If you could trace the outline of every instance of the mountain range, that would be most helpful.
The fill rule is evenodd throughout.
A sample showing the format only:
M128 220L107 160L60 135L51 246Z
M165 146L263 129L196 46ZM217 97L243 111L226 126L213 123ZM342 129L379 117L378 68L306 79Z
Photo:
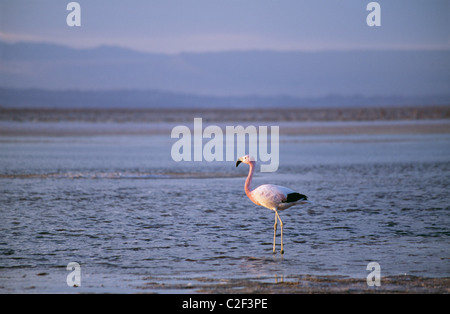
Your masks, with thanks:
M381 104L450 103L450 50L347 51L300 52L296 51L237 51L167 54L146 53L118 47L104 46L88 49L78 49L47 43L0 43L0 106L28 105L33 106L44 103L51 107L68 105L77 106L123 106L125 101L138 107L159 105L182 106L236 106L241 103L250 106L270 106L282 104L286 107L309 104L318 105L326 103L333 105Z

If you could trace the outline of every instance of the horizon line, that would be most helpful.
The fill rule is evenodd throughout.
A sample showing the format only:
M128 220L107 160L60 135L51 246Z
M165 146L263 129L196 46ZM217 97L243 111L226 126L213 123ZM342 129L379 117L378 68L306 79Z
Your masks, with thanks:
M446 93L434 93L415 95L393 94L372 94L354 93L350 94L336 93L327 93L319 95L295 95L286 93L268 94L257 94L253 93L243 94L228 94L224 95L220 94L213 94L189 92L152 88L123 88L119 89L115 88L99 88L93 89L71 88L53 88L53 89L41 87L13 87L0 85L0 91L27 92L41 92L58 93L62 92L73 93L109 93L120 92L156 93L205 98L229 99L236 98L261 98L265 99L276 98L289 98L297 100L318 100L328 98L363 98L367 99L374 98L406 98L429 97L450 97L450 92Z
M121 49L143 54L149 54L173 56L185 54L203 54L226 53L231 53L238 52L242 53L249 52L266 52L289 53L313 53L336 52L411 52L434 51L446 51L450 52L450 46L442 45L444 46L429 45L425 46L407 45L391 45L374 47L365 45L355 46L338 46L302 48L294 48L258 47L219 49L191 50L167 51L162 51L141 49L128 45L102 43L91 45L74 45L48 40L24 40L20 39L16 40L4 39L0 31L0 43L11 45L29 44L44 45L52 45L74 50L85 51L106 48Z

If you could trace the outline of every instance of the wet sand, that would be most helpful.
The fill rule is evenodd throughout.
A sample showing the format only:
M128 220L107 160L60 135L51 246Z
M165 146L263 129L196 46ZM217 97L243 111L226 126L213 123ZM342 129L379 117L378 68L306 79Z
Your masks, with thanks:
M380 286L368 286L365 278L353 278L337 275L333 276L327 275L291 275L286 277L256 278L227 278L217 279L204 277L171 279L151 277L144 277L140 279L129 277L125 279L119 276L95 274L82 281L81 287L67 287L65 280L66 273L63 268L59 271L49 270L45 271L37 270L16 269L12 271L0 273L0 293L31 293L36 294L59 293L90 293L101 294L105 293L166 294L450 294L450 277L422 277L410 275L381 276Z
M204 125L216 124L223 128L227 125L280 125L280 135L346 134L421 134L450 133L450 106L426 106L424 107L361 108L323 109L294 109L290 108L251 110L213 109L92 109L28 109L0 108L0 134L8 136L72 136L125 135L140 135L169 134L175 125L192 125L194 117L202 117Z
M380 286L368 286L365 278L350 278L338 276L325 276L303 275L303 276L284 278L275 278L270 281L261 282L261 280L237 279L225 279L218 281L205 278L198 278L188 284L161 284L151 281L151 278L147 278L149 282L138 287L142 292L173 293L196 293L219 294L322 294L326 293L349 294L365 294L369 293L390 294L415 294L419 293L432 294L446 294L450 293L450 278L428 278L406 275L382 277L381 279Z
M0 108L0 121L37 122L80 121L93 122L170 122L181 123L191 121L193 117L202 117L205 122L230 122L241 121L245 122L264 121L295 121L299 122L326 121L365 121L394 120L429 120L450 119L450 104L435 106L431 105L423 106L407 106L352 108L284 108L246 109L206 108L199 109L181 108L160 108L138 109L129 108L117 109L108 109L86 108L81 109L29 108Z

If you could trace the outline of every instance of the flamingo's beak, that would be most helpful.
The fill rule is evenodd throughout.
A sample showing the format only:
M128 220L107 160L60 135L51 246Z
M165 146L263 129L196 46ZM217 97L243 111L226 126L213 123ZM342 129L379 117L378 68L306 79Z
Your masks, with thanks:
M236 166L237 168L242 161L239 159L236 161Z

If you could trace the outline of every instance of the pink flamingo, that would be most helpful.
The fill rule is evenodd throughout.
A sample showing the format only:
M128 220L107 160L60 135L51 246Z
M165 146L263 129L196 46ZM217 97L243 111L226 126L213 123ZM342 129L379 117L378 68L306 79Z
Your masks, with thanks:
M278 213L279 210L283 210L295 205L300 204L308 203L307 196L303 195L283 186L268 184L261 185L253 190L250 186L253 175L255 163L254 158L248 155L239 158L236 163L236 167L241 163L249 164L249 172L245 184L245 192L249 199L254 203L274 211L275 213L274 235L273 242L273 253L275 253L275 245L277 225L277 219L279 220L281 229L281 249L280 253L284 254L283 245L283 223Z

